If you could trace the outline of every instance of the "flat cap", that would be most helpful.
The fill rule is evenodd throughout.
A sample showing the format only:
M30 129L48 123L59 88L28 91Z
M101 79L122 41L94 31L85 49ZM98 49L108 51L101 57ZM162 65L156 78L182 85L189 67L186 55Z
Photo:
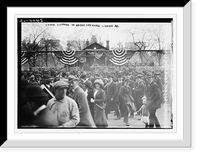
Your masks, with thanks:
M69 81L79 81L79 78L73 75L69 75L68 78Z
M53 86L54 88L54 89L67 88L68 88L68 83L66 81L62 80L58 81L56 81Z

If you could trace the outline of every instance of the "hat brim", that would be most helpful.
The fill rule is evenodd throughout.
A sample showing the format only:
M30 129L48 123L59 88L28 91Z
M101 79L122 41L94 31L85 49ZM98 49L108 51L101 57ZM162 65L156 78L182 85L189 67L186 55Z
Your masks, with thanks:
M38 95L37 94L33 95L29 95L25 97L29 98L44 98L48 97L48 95L44 93Z
M66 88L67 90L68 86L58 86L54 88L56 89L54 90Z
M98 82L96 82L92 85L96 86L94 85L99 84L102 88L103 86L103 84Z

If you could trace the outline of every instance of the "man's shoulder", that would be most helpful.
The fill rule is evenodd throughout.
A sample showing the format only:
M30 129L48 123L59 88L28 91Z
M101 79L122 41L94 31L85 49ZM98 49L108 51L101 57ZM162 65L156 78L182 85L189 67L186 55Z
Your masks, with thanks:
M76 103L75 100L67 96L66 97L65 95L64 100L68 102Z

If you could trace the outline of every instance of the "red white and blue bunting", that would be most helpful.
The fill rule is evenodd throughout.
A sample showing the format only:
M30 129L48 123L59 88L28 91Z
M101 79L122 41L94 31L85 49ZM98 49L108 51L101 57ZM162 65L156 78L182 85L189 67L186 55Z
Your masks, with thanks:
M29 59L29 58L25 56L25 52L22 52L21 55L21 65L25 64Z
M100 59L103 55L103 52L97 53L99 52L95 52L95 57L96 59Z
M75 56L74 58L75 52L74 50L67 50L62 52L63 53L63 57L61 59L60 57L60 62L67 65L71 65L75 64L78 60Z
M113 64L121 66L119 65L122 65L126 64L126 63L130 60L125 57L125 56L127 52L126 50L112 50L112 54L115 56L109 59Z

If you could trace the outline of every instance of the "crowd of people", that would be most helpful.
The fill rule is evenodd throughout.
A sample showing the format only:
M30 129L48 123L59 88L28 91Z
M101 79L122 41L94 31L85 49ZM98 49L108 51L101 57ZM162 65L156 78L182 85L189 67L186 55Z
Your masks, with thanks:
M109 114L113 111L116 118L114 119L123 122L127 126L131 126L129 120L135 116L140 116L145 125L145 128L162 128L156 115L156 110L161 107L163 101L164 79L164 72L161 70L156 70L152 71L146 70L137 71L131 68L127 70L97 71L82 71L62 72L58 70L28 71L22 72L20 86L19 90L21 94L18 107L18 127L62 127L85 128L109 128L108 124ZM41 85L46 86L42 89Z

